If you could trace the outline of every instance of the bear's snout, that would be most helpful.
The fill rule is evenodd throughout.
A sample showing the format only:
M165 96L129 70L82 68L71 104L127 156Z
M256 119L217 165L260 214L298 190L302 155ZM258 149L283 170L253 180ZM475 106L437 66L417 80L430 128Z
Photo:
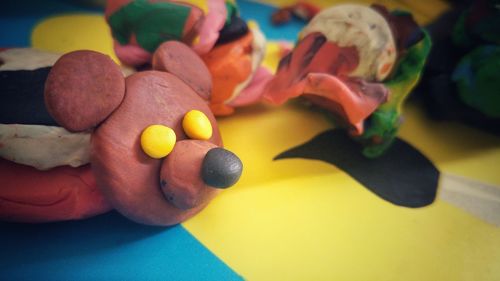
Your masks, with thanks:
M237 182L242 172L242 162L235 154L225 149L218 147L210 142L197 140L182 140L177 143L172 151L163 161L160 173L160 188L165 199L171 204L180 209L187 210L206 204L223 188L227 188Z

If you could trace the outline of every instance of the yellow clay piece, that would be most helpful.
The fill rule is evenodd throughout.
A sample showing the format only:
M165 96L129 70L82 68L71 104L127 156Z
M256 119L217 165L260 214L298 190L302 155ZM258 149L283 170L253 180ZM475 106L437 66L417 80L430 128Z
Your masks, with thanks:
M193 139L204 140L208 140L212 135L212 127L210 121L206 115L202 112L197 110L191 110L184 116L182 124L184 131L186 135Z
M141 137L141 145L144 152L149 156L153 158L158 159L167 156L173 149L175 145L176 141L176 135L174 131L170 128L166 126L162 125L150 125L142 132Z

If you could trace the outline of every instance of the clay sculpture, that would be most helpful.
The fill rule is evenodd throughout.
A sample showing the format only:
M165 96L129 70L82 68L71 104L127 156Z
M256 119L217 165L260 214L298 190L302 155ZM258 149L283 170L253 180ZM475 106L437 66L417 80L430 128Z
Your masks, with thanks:
M228 115L233 113L235 107L248 105L260 101L262 90L271 77L270 72L264 68L260 67L265 51L265 38L256 24L248 24L239 17L235 1L213 0L206 1L188 0L184 1L108 0L105 15L114 40L114 49L118 58L125 64L143 69L148 68L151 61L153 53L161 43L168 41L180 41L190 46L202 59L207 66L212 76L213 90L210 99L210 108L215 115Z
M90 178L85 181L91 186L95 185L106 202L128 218L141 223L153 225L171 225L184 221L202 210L219 191L236 183L242 173L242 163L236 155L222 148L222 142L216 121L207 104L211 89L210 74L201 60L190 48L179 42L171 41L161 45L153 55L153 70L136 73L124 78L119 68L108 56L92 51L75 51L62 56L51 69L45 84L45 101L47 110L57 123L72 133L90 133ZM55 169L72 169L68 167L59 167L45 172L51 172Z
M273 104L279 105L293 98L301 96L332 113L338 123L348 128L351 135L365 145L363 152L366 157L380 156L394 140L401 121L402 104L418 80L430 48L430 39L426 32L416 24L410 14L402 12L389 13L384 7L375 5L371 7L353 4L343 4L326 9L317 14L299 35L299 40L293 51L281 60L276 75L266 87L264 98Z

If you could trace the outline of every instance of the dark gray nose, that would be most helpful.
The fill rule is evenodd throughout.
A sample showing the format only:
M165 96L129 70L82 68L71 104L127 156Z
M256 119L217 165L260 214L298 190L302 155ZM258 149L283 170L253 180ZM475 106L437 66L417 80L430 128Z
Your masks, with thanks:
M234 153L222 148L214 148L209 150L203 161L202 168L202 177L204 182L208 185L217 188L226 188L235 184L241 176L243 165L241 161Z

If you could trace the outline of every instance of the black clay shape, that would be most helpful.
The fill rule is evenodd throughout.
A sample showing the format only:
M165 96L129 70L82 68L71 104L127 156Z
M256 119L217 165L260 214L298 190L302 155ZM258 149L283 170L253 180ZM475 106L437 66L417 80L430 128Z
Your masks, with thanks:
M235 184L241 176L243 165L241 161L234 153L222 148L212 148L206 155L203 161L202 168L202 177L204 182L208 185L217 188L226 188Z
M0 71L0 123L5 124L33 124L40 125L59 126L49 114L45 106L44 95L44 89L45 81L52 67L46 67L32 70Z
M430 204L435 200L439 177L439 172L432 162L412 146L400 139L396 139L390 148L381 156L375 159L368 159L362 155L362 146L354 141L342 130L330 130L320 134L309 141L280 154L274 159L300 158L320 160L334 165L343 170L378 196L394 204L409 207L422 207Z

